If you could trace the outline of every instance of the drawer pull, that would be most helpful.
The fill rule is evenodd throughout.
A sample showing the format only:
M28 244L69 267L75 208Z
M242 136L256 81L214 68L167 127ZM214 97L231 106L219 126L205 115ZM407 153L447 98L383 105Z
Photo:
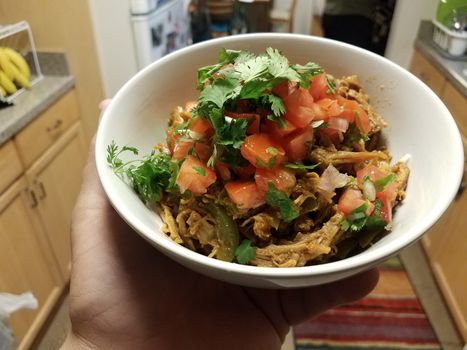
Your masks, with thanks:
M57 119L53 125L49 127L46 128L47 133L48 132L52 132L58 129L63 123L64 122L60 119Z
M36 181L37 186L38 185L40 192L38 196L38 199L41 200L45 199L47 196L47 194L44 186L42 182L40 181Z
M34 191L30 189L26 189L27 194L28 193L30 200L30 207L33 208L37 207L38 205L38 201L36 195Z

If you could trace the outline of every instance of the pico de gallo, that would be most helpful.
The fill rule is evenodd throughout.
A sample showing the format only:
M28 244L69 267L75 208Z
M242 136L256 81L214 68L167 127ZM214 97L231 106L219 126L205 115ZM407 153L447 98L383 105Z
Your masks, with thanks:
M380 136L386 124L382 117L375 111L356 76L333 77L316 63L293 64L277 49L269 48L259 56L247 51L221 49L217 63L199 69L197 83L200 97L175 108L169 117L166 142L157 145L152 153L139 160L125 163L119 158L122 152L139 153L136 148L129 146L118 147L114 142L107 148L107 161L116 173L129 183L144 202L159 213L164 223L162 230L176 242L207 256L235 263L274 267L296 267L342 259L368 247L391 229L394 209L404 198L409 171L405 160L391 164L391 157Z

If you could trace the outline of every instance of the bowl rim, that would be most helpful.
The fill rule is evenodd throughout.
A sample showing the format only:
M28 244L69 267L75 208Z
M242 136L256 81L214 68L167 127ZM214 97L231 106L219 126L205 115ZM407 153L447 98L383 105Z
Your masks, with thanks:
M416 242L429 228L435 224L453 200L462 179L464 158L462 140L454 119L444 104L434 92L413 74L390 60L377 54L358 47L331 39L300 34L280 33L251 33L218 38L191 45L171 53L161 58L139 71L122 86L103 113L97 130L95 146L95 158L99 179L111 204L123 219L141 236L167 255L171 256L176 255L191 264L202 265L210 269L215 270L255 277L289 279L316 276L321 276L369 267L397 253L402 249ZM444 109L443 117L450 134L454 137L450 141L457 156L457 162L453 166L450 176L453 184L447 191L445 196L431 209L434 215L413 226L400 238L384 245L341 260L322 264L299 267L281 268L261 267L227 262L208 257L184 247L164 237L160 237L145 229L132 211L121 211L121 199L118 195L105 180L108 171L104 150L108 146L102 142L111 116L118 100L128 92L140 80L150 71L164 64L172 59L206 47L235 42L256 39L279 39L286 40L295 39L303 41L327 43L341 49L354 51L360 54L368 56L382 64L391 66L409 79L413 81Z

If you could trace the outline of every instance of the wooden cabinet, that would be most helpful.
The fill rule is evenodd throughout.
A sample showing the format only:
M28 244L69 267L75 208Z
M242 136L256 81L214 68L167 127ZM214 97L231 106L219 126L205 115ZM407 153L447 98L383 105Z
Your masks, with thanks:
M45 320L61 293L63 282L59 276L56 263L48 245L48 241L33 212L37 204L37 200L29 189L28 184L23 176L17 181L0 197L0 264L1 268L0 281L0 291L16 294L31 291L38 300L40 307L36 310L23 310L13 314L9 322L17 338L22 340L20 348L27 348L34 338L40 327L33 327L34 324L40 324Z
M411 72L415 75L432 89L436 94L440 94L446 82L446 80L440 72L425 58L418 51L414 51L410 65Z
M69 280L71 255L70 232L72 210L78 194L81 182L81 174L86 155L86 149L74 89L57 101L14 137L0 148L0 292L19 294L30 290L39 301L39 308L33 311L27 310L17 312L12 315L9 322L19 343L19 349L27 349L33 341L62 293Z
M450 207L438 222L422 239L422 244L431 266L434 275L459 331L467 343L467 277L466 273L467 251L467 190L462 189L467 179L465 172L467 168L466 162L464 168L464 179L458 194ZM426 61L423 68L426 75L426 81L436 85L440 89L437 93L446 105L455 119L461 133L464 145L464 151L467 156L467 99L449 82L444 79L439 82L439 72ZM421 66L415 66L419 61L420 53L415 53L411 69L417 71Z
M78 122L70 128L26 173L29 182L33 187L38 199L38 210L42 224L48 234L50 244L58 262L61 273L65 280L69 279L71 252L70 232L71 214L81 185L81 174L85 159L84 148L84 137Z

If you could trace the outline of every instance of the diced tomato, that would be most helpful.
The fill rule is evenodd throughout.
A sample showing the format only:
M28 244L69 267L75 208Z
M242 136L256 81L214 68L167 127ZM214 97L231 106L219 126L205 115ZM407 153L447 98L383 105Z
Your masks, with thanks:
M341 112L341 108L339 105L337 100L329 98L324 98L316 102L326 113L328 117L333 117L338 116Z
M364 108L360 108L355 116L355 120L356 124L360 131L364 134L368 134L371 130L371 126L370 121L368 115L363 109Z
M297 127L293 125L294 124L289 121L285 121L287 125L283 128L282 128L275 122L270 120L266 120L265 125L265 131L275 138L279 140L283 139L286 136L297 130Z
M392 210L394 203L394 199L391 199L392 195L392 193L388 191L384 190L386 191L378 192L376 194L376 198L380 200L381 201L383 205L381 209L381 218L387 222L391 222L392 220Z
M210 157L212 153L212 149L209 145L191 140L185 140L176 142L172 154L172 159L177 160L182 160L189 154L193 147L195 151L198 156L202 161L207 162Z
M299 162L304 160L306 156L307 149L313 142L314 136L314 132L312 127L309 126L305 128L298 130L294 133L290 135L285 139L283 143L288 159L293 162Z
M192 156L188 156L182 164L180 168L178 177L176 182L180 188L182 193L186 190L190 190L193 194L197 195L201 195L207 192L207 188L215 182L217 178L214 170L206 166L203 162Z
M367 205L366 215L370 215L374 209L374 205L371 203L363 199L363 195L360 190L351 188L347 188L344 192L339 199L338 204L338 209L345 214L343 215L348 215L348 214L362 205L366 203Z
M180 138L180 135L178 134L174 134L174 130L172 129L168 129L166 133L167 135L167 146L169 150L170 154L173 154L176 141Z
M252 134L259 133L260 129L260 115L255 113L241 113L226 111L225 114L227 116L236 119L245 119L249 121L249 125L247 130L247 134Z
M172 159L177 160L183 160L194 146L194 141L190 140L179 141L175 142L172 153Z
M297 88L297 84L293 82L289 81L284 81L273 88L272 92L276 95L281 97L283 99L293 93Z
M264 133L247 136L240 149L242 156L246 159L253 165L258 168L275 168L280 165L285 155L285 152L278 142L274 141L270 136Z
M251 179L252 175L254 174L256 169L252 164L248 163L248 165L241 167L235 167L234 172L243 180Z
M217 160L215 164L215 167L220 177L224 180L230 180L231 178L231 172L229 167L227 164Z
M196 153L201 160L205 162L207 162L211 156L212 154L212 147L204 143L200 142L195 142L195 149Z
M374 165L368 165L363 168L358 170L356 174L357 176L357 182L359 187L362 188L363 182L364 177L368 176L371 181L373 182L379 179L383 178L388 175L388 174L376 166Z
M327 93L327 80L326 75L325 73L321 73L311 78L311 84L309 90L310 93L314 100L316 101L320 99L325 98Z
M313 99L309 92L303 88L299 88L291 94L283 99L286 110L284 117L286 120L292 122L296 126L300 128L306 127L314 118L315 116L313 109Z
M381 210L381 215L384 220L388 222L392 221L392 208L395 202L397 194L397 185L395 182L391 182L385 187L383 191L376 192L376 197L383 203L383 207ZM373 165L369 165L357 171L357 182L360 187L362 187L364 177L368 176L371 181L374 182L379 179L382 179L390 174L386 172Z
M338 116L347 120L351 123L355 122L358 128L363 134L367 134L371 129L370 121L368 115L363 108L359 105L357 101L340 98L339 103L343 109L343 110Z
M285 191L289 190L295 186L296 180L294 173L288 169L280 167L272 170L266 169L257 169L255 173L255 181L257 186L260 191L267 192L269 182L271 182L278 190Z
M322 128L318 129L318 134L327 138L334 144L336 145L343 141L343 134L341 131L331 128L327 127L329 128Z
M253 181L233 181L225 184L225 188L230 199L235 204L240 208L245 209L255 208L265 203L264 192L259 191L255 182Z
M311 108L313 112L314 116L313 120L326 120L328 119L328 115L324 108L321 107L318 103L314 103L312 107Z
M189 126L189 129L194 132L195 132L205 138L209 138L210 137L214 134L214 130L210 122L204 118L198 117L193 119Z

